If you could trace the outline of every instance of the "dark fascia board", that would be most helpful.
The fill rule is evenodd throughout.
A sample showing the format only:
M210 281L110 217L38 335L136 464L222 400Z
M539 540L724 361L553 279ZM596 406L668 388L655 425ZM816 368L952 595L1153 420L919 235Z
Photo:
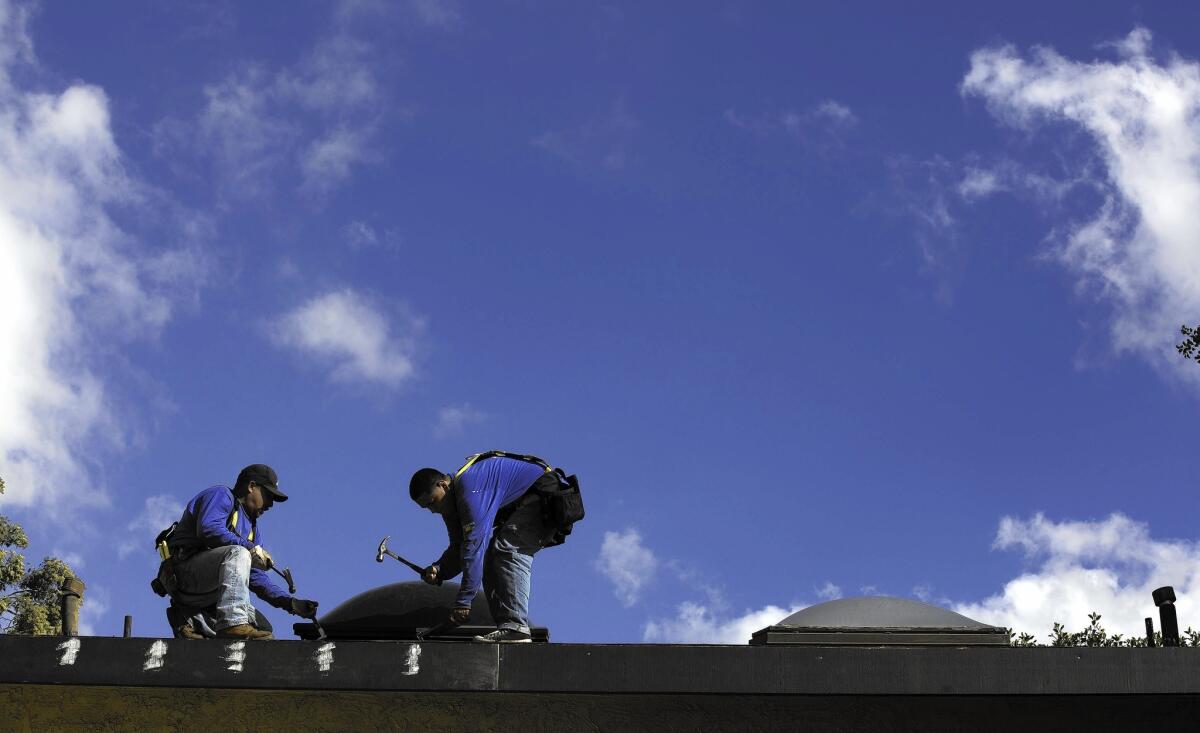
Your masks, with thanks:
M938 696L1200 694L1200 649L1175 648L814 647L540 644L498 645L456 642L312 642L298 641L234 642L137 638L0 636L0 684L45 684L317 690L692 694L819 695L934 695Z
M978 645L993 646L1009 646L1009 636L1007 631L993 627L970 629L961 628L941 629L922 627L861 628L845 627L805 627L773 626L753 633L750 643L756 645L813 645L830 646L847 645L870 646L896 645L913 646L943 645L956 646Z

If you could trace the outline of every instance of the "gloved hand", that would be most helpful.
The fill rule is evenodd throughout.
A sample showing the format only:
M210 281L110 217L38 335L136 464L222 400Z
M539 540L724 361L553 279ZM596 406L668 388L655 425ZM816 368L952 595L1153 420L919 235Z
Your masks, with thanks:
M456 607L451 610L451 612L448 620L450 624L459 625L465 624L469 620L471 609L468 607Z
M292 598L290 602L291 604L290 613L305 618L315 619L316 617L318 602L311 600Z
M252 567L263 570L269 570L273 564L273 561L269 553L261 546L255 546L251 551Z
M430 565L422 572L421 577L424 582L431 585L439 585L442 583L438 577L439 569L437 565Z

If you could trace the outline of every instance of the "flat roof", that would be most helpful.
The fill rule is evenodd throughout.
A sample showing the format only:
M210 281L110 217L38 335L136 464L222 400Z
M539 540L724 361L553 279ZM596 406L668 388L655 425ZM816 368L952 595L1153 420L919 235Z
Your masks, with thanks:
M820 695L1052 696L1059 695L1200 694L1200 650L1183 648L842 647L767 647L761 646L536 644L498 645L456 642L349 641L326 642L286 641L233 642L142 638L0 636L0 684L117 685L121 686L319 690L506 692L550 693Z

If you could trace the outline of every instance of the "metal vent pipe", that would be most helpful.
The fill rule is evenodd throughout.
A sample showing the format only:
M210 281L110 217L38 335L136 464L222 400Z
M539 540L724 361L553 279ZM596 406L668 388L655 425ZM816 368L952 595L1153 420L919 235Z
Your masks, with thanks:
M86 585L76 577L64 579L60 587L61 593L61 608L62 636L78 636L78 628L79 612Z
M1152 596L1155 604L1159 609L1163 643L1163 647L1179 647L1179 634L1176 610L1174 604L1176 596L1172 586L1164 586L1153 591Z

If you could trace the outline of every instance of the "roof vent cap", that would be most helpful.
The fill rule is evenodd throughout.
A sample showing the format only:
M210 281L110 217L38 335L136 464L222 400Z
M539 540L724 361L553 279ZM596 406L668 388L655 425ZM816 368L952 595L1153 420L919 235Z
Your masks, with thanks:
M755 632L749 643L753 645L889 646L920 646L941 645L964 646L990 645L1005 646L1009 645L1009 635L1004 628L987 625L938 606L908 599L882 596L867 596L838 599L803 609L773 625Z

